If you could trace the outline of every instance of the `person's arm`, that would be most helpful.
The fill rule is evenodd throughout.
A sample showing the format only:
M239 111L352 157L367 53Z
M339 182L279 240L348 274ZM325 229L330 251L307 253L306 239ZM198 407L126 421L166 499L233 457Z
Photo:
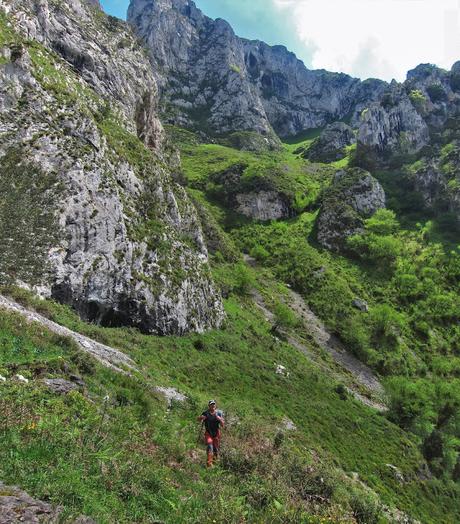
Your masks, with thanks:
M223 428L225 426L225 422L222 415L218 416L220 415L217 415L217 418Z
M197 416L197 420L200 422L204 422L202 421L206 420L207 417L206 416L204 412L203 414L198 417Z

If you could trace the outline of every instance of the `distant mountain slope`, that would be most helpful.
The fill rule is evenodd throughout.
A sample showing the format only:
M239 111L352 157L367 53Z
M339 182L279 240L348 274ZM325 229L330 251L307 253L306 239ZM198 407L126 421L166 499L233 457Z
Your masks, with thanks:
M308 70L300 60L283 46L269 46L263 42L246 40L235 35L229 24L221 19L213 20L205 16L191 0L132 0L128 13L128 20L148 46L155 73L160 83L168 120L179 125L188 125L212 134L220 135L233 131L249 130L269 135L272 129L280 136L294 135L308 129L321 127L332 121L351 117L364 104L376 99L388 84L378 80L361 81L344 74Z

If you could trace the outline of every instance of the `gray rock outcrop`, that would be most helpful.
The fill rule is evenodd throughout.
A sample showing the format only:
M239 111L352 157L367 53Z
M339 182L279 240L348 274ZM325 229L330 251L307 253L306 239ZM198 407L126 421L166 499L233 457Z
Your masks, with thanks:
M352 128L346 124L341 122L337 122L327 126L321 134L302 155L303 156L314 162L333 162L343 159L347 153L346 148L356 143L356 135Z
M428 125L416 110L404 88L398 84L394 83L389 91L385 93L381 100L362 110L358 136L358 153L361 148L366 152L370 152L379 158L389 158L394 155L407 155L416 153L429 143L430 138Z
M322 246L333 251L343 251L346 247L347 238L363 231L364 219L371 217L376 211L385 207L385 193L378 181L367 172L358 168L354 168L344 171L340 171L336 174L333 182L324 195L321 210L317 220L318 240Z
M163 127L158 117L157 104L158 87L153 74L142 48L127 24L115 18L95 13L88 5L88 0L71 0L58 7L55 3L49 0L0 0L0 7L12 16L16 28L20 29L24 37L37 41L54 51L70 64L82 79L121 113L125 125L129 131L143 136L144 140L149 146L160 150L163 139ZM100 3L95 0L89 0L90 4Z
M218 195L225 205L246 217L261 221L277 220L291 217L295 214L292 205L292 200L285 193L275 186L277 185L270 176L255 177L248 180L243 180L243 174L248 166L243 163L237 163L220 172L215 173L211 177L212 182L216 185ZM276 169L273 177L276 181Z
M61 395L65 395L70 392L78 389L78 386L74 383L64 379L60 378L55 378L53 379L44 379L43 382L47 388L57 394Z
M0 157L22 171L27 195L27 172L53 176L56 182L44 192L54 195L47 201L53 229L60 233L41 247L46 260L48 278L41 282L32 282L22 273L21 278L25 284L40 284L42 293L74 307L85 319L110 326L135 325L147 333L176 334L202 330L219 325L223 317L221 300L209 276L207 253L197 215L184 190L173 181L162 151L162 131L155 112L156 86L150 65L127 26L118 20L116 31L111 28L111 21L84 2L76 0L60 5L48 1L0 0L0 4L22 33L12 36L12 43L1 50L0 73L0 98L1 118ZM6 237L1 243L18 249L15 260L21 262L22 236L34 238L44 228L40 216L33 222L27 222L30 231L2 232L16 241L9 244ZM22 199L15 207L23 218L42 202ZM62 54L63 60L48 51L48 47ZM145 110L139 127L140 106ZM8 199L14 192L12 188L3 197ZM40 42L30 45L24 37Z
M51 524L57 524L59 521L60 510L52 507L51 505L33 498L25 492L16 487L9 487L0 482L0 524L17 524L25 522L32 524L37 524L45 522Z
M292 210L285 198L280 193L273 191L266 191L262 190L245 193L237 194L236 197L237 204L236 211L251 219L262 221L276 220L288 217L292 215Z
M408 176L412 182L415 190L422 196L425 206L436 211L454 213L460 222L460 143L456 141L445 146L440 153L429 158L423 158L418 162L407 168Z

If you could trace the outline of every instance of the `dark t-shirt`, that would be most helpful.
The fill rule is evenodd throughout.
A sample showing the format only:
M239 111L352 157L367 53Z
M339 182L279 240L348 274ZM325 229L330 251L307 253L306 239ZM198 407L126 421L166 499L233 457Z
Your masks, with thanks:
M205 426L206 430L212 437L216 436L219 430L220 424L221 424L217 417L219 412L216 411L213 415L208 411L203 411L202 416L206 417L204 421Z

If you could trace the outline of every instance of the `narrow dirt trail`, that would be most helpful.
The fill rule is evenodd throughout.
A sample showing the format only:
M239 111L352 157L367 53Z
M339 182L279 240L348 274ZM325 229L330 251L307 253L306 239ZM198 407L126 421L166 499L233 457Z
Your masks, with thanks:
M352 377L353 381L360 386L364 387L371 395L379 399L384 397L385 392L382 385L371 369L349 353L339 339L330 333L324 324L308 306L302 296L294 291L288 290L288 300L283 301L294 311L297 317L301 320L306 333L311 337L317 346L327 352L336 364L343 370ZM342 378L325 362L321 362L319 356L292 333L284 330L282 332L289 344L303 353L330 374L334 375L338 379ZM388 411L387 406L382 402L368 398L351 385L346 389L356 398L364 404L379 411ZM256 304L270 323L274 324L274 315L268 308L262 295L259 291L253 290L252 295ZM250 257L246 255L245 260L251 267L256 267L256 261Z
M384 389L382 385L371 369L364 364L348 351L338 338L331 334L317 316L311 310L306 303L302 296L294 291L289 290L290 306L304 322L316 343L330 354L334 360L353 375L357 381L373 392L380 395L384 393Z
M37 322L58 335L69 337L75 341L83 351L91 355L103 365L120 373L127 374L131 371L137 371L134 361L129 357L117 349L102 344L58 324L48 319L42 315L34 311L27 309L13 300L0 294L0 308L20 314L30 322Z

